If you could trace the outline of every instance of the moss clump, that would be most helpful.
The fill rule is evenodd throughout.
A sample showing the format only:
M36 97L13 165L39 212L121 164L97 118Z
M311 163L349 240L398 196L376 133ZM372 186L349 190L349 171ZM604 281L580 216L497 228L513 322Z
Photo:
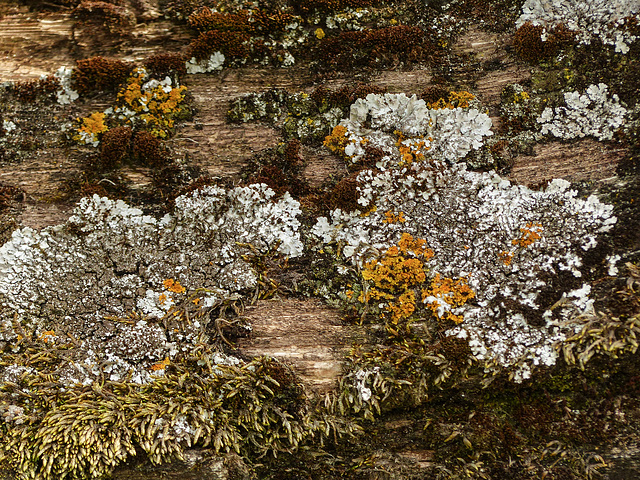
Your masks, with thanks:
M166 53L149 56L144 62L144 65L151 77L161 80L168 76L172 78L177 84L186 74L185 59L183 55L172 53Z
M116 168L131 157L131 142L133 133L131 127L115 127L104 134L102 138L100 149L100 161L99 170L110 170Z
M248 458L293 451L307 442L324 442L329 436L354 433L356 426L313 410L290 368L268 358L258 358L241 366L215 365L212 351L203 350L163 366L164 375L146 385L108 380L91 386L63 386L49 380L52 372L64 362L69 347L51 348L43 341L30 342L23 338L24 353L18 355L4 354L2 365L31 365L16 383L6 381L0 388L0 409L6 418L0 426L0 467L19 478L100 478L108 475L120 464L133 457L145 457L157 465L181 458L185 449L198 446L217 452L237 452Z
M542 36L546 31L544 27L539 25L534 25L529 22L525 22L516 32L513 38L513 45L516 52L522 59L532 63L537 63L542 60L552 57L557 54L558 50L574 43L575 33L569 30L562 24L555 27L548 32L543 40Z
M134 69L134 65L129 63L118 60L112 60L99 56L87 59L78 61L72 73L72 81L75 89L81 94L104 91L109 92L116 92L127 79Z
M38 98L47 99L52 99L60 86L59 80L54 75L49 75L38 80L24 81L15 82L12 86L13 94L17 97L18 101L25 103L34 103Z
M162 145L160 140L147 131L137 131L133 138L132 155L133 159L144 166L155 167L159 166L166 161L162 152Z
M317 67L321 70L348 70L358 67L377 67L401 63L406 64L423 61L434 61L442 51L442 47L439 46L434 32L415 26L399 25L368 30L343 32L334 37L326 37L319 41L313 52L313 58L318 60Z
M301 154L301 141L294 139L286 143L281 143L274 149L269 149L253 157L242 172L246 184L263 183L273 190L278 197L288 191L293 198L299 198L310 193L311 189L302 175L304 164Z
M375 0L302 0L294 3L295 7L301 14L320 13L328 13L346 9L347 8L366 8L379 3Z

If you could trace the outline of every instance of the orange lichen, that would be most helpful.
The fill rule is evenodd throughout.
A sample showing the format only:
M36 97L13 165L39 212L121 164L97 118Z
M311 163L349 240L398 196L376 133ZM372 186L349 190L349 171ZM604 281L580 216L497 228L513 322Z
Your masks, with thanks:
M404 212L399 212L398 214L394 214L390 209L389 211L385 212L385 218L383 221L383 223L393 224L398 223L403 223L407 220L404 217Z
M47 330L49 331L42 332L39 337L39 339L45 341L43 342L47 343L49 339L48 337L52 337L56 335L54 331L52 330Z
M150 133L159 138L166 138L174 125L174 117L179 111L184 99L186 90L186 86L172 87L161 84L151 89L143 90L143 83L146 78L144 70L136 69L127 81L127 85L118 94L118 99L124 103L126 107L139 114L139 118L150 128Z
M331 151L339 154L344 155L345 148L351 141L347 136L347 128L341 125L336 125L333 129L332 133L325 138L323 145Z
M454 314L449 310L463 306L469 300L475 297L475 294L468 284L466 278L459 278L455 280L445 277L441 277L439 273L432 280L429 288L422 290L422 300L432 312L434 316L440 320L450 320L457 324L463 322L463 316ZM441 302L446 303L446 307Z
M109 129L105 122L106 115L101 112L93 112L90 116L82 118L78 118L80 125L76 130L77 134L73 135L72 139L82 144L92 144L97 147L99 140L101 134L108 131Z
M543 230L541 223L528 222L524 228L520 228L521 236L517 239L512 240L512 244L519 247L524 248L529 246L541 238L540 232Z
M390 247L380 259L375 259L366 263L362 275L365 281L371 282L372 286L366 293L362 292L357 300L363 303L368 303L371 299L386 300L390 301L387 310L390 314L391 323L397 325L400 320L409 318L416 309L414 288L427 280L423 261L433 257L433 251L426 247L425 239L414 239L409 233L403 233L401 239L396 246ZM412 253L415 257L408 255Z
M166 358L162 361L151 366L150 369L152 371L156 371L163 370L169 365L170 361L169 357L164 357Z
M415 161L421 161L425 159L424 152L428 151L430 147L425 139L412 139L414 143L408 144L404 143L405 139L404 135L399 130L393 131L398 137L396 144L400 153L401 160L400 162L400 166L409 165ZM432 140L430 137L429 142Z
M428 103L427 106L432 109L441 109L446 108L450 109L459 108L467 108L470 106L470 102L475 99L474 95L467 91L452 91L448 93L448 99L441 98L434 102Z
M81 122L81 126L78 128L78 132L83 132L91 135L95 135L106 132L108 128L105 123L105 114L101 112L93 112L89 117L85 117L81 119L77 119Z
M498 253L498 257L507 267L511 264L514 254L514 253L507 251L502 251Z
M175 293L184 293L186 290L179 282L172 279L168 279L164 280L163 285L168 291Z

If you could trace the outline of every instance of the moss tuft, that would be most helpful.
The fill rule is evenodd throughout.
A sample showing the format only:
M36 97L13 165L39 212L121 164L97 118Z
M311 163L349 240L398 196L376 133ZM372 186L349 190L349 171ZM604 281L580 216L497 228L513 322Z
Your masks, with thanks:
M126 81L132 72L134 67L132 64L118 60L112 60L99 56L77 61L77 64L72 73L72 81L75 89L79 94L83 94L103 91L112 92L116 92Z

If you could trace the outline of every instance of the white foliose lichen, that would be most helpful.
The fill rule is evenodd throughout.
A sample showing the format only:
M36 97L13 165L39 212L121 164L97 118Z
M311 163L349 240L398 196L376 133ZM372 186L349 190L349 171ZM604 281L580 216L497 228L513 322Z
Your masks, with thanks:
M492 124L490 117L476 108L452 108L430 109L424 100L402 94L370 94L364 99L359 99L351 105L349 118L339 124L346 127L349 144L345 149L345 153L355 163L364 155L366 145L380 148L391 153L397 153L396 145L397 137L391 134L398 132L410 138L405 141L412 146L420 149L420 153L447 159L452 162L458 161L474 149L480 148L483 144L483 138L493 134L491 130Z
M569 1L527 0L522 7L522 12L516 23L517 28L528 22L546 27L553 27L562 23L567 28L578 33L578 40L584 44L590 44L594 37L599 37L603 43L615 46L615 51L624 54L628 53L630 44L636 40L636 36L632 35L620 28L624 25L624 19L637 14L640 10L640 0L573 0Z
M6 133L10 133L17 129L17 128L16 124L12 121L10 120L4 119L2 125L2 129L0 129Z
M357 177L358 202L367 212L334 210L329 218L320 217L312 231L321 244L338 244L339 257L350 270L362 270L371 259L379 258L406 233L424 240L435 254L423 262L430 277L464 278L475 294L474 302L465 304L454 313L463 319L458 326L450 329L446 334L468 339L473 355L489 369L509 368L515 381L529 377L532 365L553 365L557 357L557 346L576 331L570 320L573 313L588 310L591 305L586 287L565 292L553 281L560 276L569 277L571 284L580 284L582 255L597 244L597 236L610 230L617 219L612 214L613 207L602 203L594 195L582 200L566 180L554 180L543 191L533 191L524 186L512 184L495 173L468 172L466 165L428 158L404 166L399 155L389 151L382 168L363 170ZM422 114L414 103L411 109L376 109L370 120L372 127L404 129L413 132L414 119ZM564 299L561 307L552 308L549 298L541 299L539 293L544 290L552 296L552 303ZM359 114L360 102L351 112L357 118L364 118L366 110ZM376 134L364 132L373 139ZM466 131L462 124L457 131Z
M225 57L220 51L212 53L209 58L198 61L193 57L186 62L186 69L188 74L207 73L223 69Z
M71 383L84 383L93 369L82 365L101 364L109 354L113 378L123 378L131 371L134 377L146 381L149 366L188 348L197 342L201 324L193 319L182 329L167 328L163 318L174 306L190 303L189 298L198 289L207 289L202 304L206 308L254 288L257 280L251 265L242 257L247 254L274 251L289 256L299 256L303 249L298 230L299 203L286 194L276 200L274 192L263 184L228 189L207 187L190 195L177 197L175 211L158 220L125 203L96 196L82 200L66 224L37 231L29 228L17 229L10 240L0 248L0 312L10 312L1 321L0 342L9 342L18 338L11 321L15 313L24 330L47 336L49 343L64 342L68 334L81 344L78 352L95 352L95 362L83 357L72 362L66 375ZM132 315L132 321L116 321Z
M553 108L547 107L536 120L541 126L541 134L550 134L556 137L565 139L582 138L586 136L592 136L600 140L610 140L615 132L623 126L628 110L619 103L619 97L615 94L609 98L607 85L601 83L597 85L591 84L582 95L577 91L564 93L565 106Z
M70 104L79 98L79 93L72 88L72 77L73 69L70 67L61 66L55 73L54 75L58 80L61 86L61 88L56 93L58 103L63 104Z

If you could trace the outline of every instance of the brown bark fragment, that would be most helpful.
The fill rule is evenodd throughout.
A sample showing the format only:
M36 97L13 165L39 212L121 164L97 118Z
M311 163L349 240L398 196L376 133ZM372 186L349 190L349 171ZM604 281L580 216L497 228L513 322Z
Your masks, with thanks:
M341 359L343 350L349 345L352 334L347 327L342 326L338 311L327 307L317 300L282 299L257 302L256 306L248 307L245 313L253 328L250 340L241 340L238 345L241 351L248 355L267 355L292 365L308 386L318 392L325 392L332 389L342 369Z
M537 185L543 180L550 180L556 178L563 178L571 182L584 181L603 181L615 176L617 164L625 154L626 150L621 148L612 149L601 143L591 139L585 139L575 142L568 143L558 142L552 142L544 144L537 144L534 148L535 155L531 156L522 155L515 158L509 178L518 183L528 185Z

